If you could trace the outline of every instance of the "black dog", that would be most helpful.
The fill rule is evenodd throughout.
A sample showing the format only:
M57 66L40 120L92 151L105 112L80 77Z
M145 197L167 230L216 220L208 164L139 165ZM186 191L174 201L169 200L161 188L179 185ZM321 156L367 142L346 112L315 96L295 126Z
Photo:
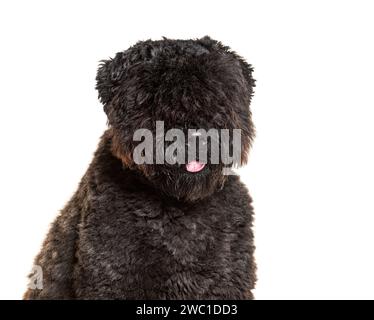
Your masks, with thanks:
M254 85L251 66L227 47L207 37L197 40L168 40L140 42L101 64L97 76L97 87L110 126L104 134L92 161L75 194L54 222L35 263L40 266L43 273L43 289L28 289L24 299L251 299L255 281L255 270L252 226L253 212L249 193L237 176L223 174L224 163L208 164L188 171L188 164L136 164L132 155L138 143L133 140L135 129L146 128L154 133L156 120L163 121L165 128L241 129L241 163L245 162L254 133L249 107Z

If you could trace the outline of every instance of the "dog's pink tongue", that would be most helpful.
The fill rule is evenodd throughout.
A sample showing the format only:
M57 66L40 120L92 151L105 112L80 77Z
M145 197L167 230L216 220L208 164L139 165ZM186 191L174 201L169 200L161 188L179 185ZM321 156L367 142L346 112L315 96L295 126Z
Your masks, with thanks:
M186 170L189 172L198 172L202 170L205 166L205 164L198 161L192 161L186 164Z

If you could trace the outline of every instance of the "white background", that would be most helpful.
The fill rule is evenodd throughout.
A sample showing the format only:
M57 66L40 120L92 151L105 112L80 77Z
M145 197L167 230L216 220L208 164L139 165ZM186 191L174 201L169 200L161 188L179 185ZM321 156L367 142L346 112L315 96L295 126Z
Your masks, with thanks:
M374 153L373 149L374 127L374 41L374 11L370 1L180 1L34 1L1 1L0 8L0 140L1 145L0 184L0 299L20 299L26 287L26 276L51 222L75 190L90 161L99 138L106 126L106 119L94 89L96 69L99 61L127 48L138 40L168 38L194 38L208 35L230 46L254 65L257 86L252 108L258 135L248 165L241 170L242 179L246 182L254 199L256 214L256 236L258 271L257 299L323 299L374 298Z

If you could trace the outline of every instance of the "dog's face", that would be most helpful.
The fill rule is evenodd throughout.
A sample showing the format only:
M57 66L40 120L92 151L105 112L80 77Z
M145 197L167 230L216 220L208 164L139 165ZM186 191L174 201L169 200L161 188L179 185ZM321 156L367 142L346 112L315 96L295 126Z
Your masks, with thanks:
M99 68L97 76L97 87L112 133L112 152L128 167L141 173L156 187L167 194L186 201L192 201L206 197L222 186L226 177L222 172L225 165L221 160L211 163L212 153L207 146L207 156L202 162L198 151L194 160L187 157L191 143L188 137L188 129L203 129L207 131L211 129L241 129L241 162L245 162L254 132L249 107L254 85L251 67L238 56L220 43L207 37L199 40L168 40L140 42L126 51L117 54L114 58L103 62ZM186 141L175 139L175 145L185 148L185 162L179 159L174 163L156 163L156 154L164 151L174 141L160 141L165 139L156 133L156 123L161 121L166 135L169 129L178 129L186 134ZM153 143L152 148L153 154L151 163L139 164L134 159L135 151L140 142L134 140L134 132L144 129L152 133ZM200 141L198 136L197 141L210 146L213 140ZM232 150L232 134L229 143ZM221 151L222 141L218 143ZM166 161L169 156L164 154ZM162 144L165 148L160 151Z

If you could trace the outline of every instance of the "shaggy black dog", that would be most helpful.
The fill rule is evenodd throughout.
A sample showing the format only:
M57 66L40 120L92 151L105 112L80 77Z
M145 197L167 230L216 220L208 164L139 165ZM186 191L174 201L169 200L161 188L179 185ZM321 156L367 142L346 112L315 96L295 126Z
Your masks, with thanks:
M156 120L164 120L165 130L171 128L242 129L241 160L245 163L254 132L249 106L254 86L251 66L227 47L208 37L196 40L165 40L140 42L101 64L97 74L97 88L108 119L109 127L102 137L94 158L74 195L54 222L35 262L43 270L43 289L28 289L25 299L251 299L255 281L255 272L251 199L246 188L235 175L223 175L224 163L208 164L196 170L186 170L186 165L152 164L136 164L132 155L138 143L132 138L136 129L146 128L154 132Z

